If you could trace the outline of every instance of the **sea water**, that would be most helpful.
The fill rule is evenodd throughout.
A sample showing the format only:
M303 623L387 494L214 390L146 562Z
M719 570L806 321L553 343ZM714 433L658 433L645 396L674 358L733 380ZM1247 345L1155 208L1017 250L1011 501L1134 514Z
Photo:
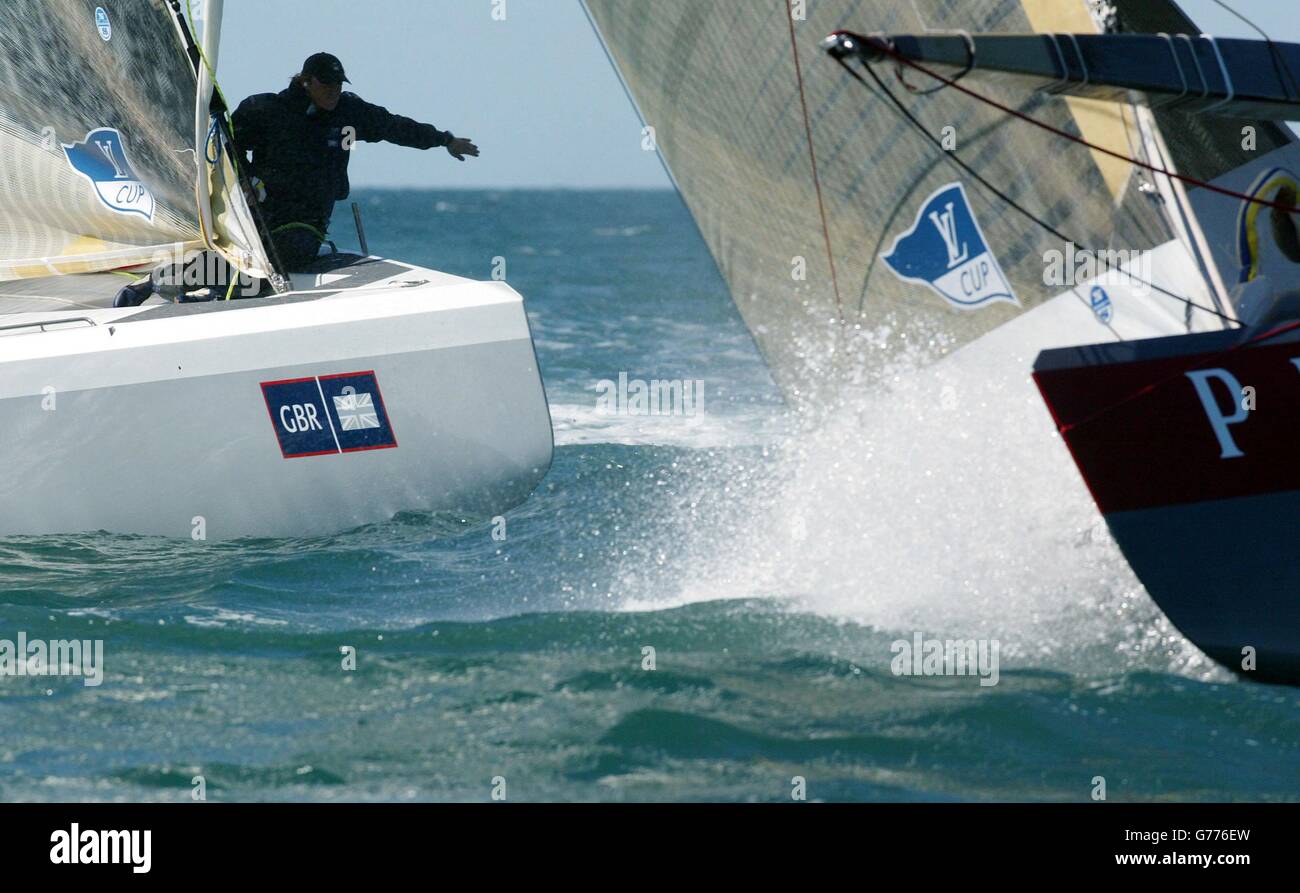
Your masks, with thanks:
M502 275L526 297L556 431L555 467L528 502L498 519L414 513L332 537L211 543L93 534L0 540L0 640L103 642L98 685L79 675L0 675L0 798L7 800L732 800L1092 800L1102 777L1108 800L1300 800L1300 690L1240 682L1208 661L1162 617L1111 541L1027 377L1029 359L956 389L926 368L904 369L812 425L786 410L682 202L671 192L431 192L359 191L372 251L474 278ZM690 386L689 406L632 405L637 383ZM343 249L355 246L349 208L341 206L331 233ZM974 647L962 673L954 673L953 648Z

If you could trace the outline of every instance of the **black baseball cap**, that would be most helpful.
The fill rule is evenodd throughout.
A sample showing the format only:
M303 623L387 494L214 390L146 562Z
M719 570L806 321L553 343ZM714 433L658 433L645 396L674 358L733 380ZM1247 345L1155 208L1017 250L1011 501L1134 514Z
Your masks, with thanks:
M350 83L340 60L330 53L320 52L309 57L304 64L301 73L307 77L315 77L324 84L335 84Z

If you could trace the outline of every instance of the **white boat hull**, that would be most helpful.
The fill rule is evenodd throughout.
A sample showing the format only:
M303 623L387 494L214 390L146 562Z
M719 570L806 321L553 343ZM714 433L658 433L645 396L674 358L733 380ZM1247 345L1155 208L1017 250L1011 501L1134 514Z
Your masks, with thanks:
M281 299L85 312L85 321L52 330L20 330L0 339L0 429L5 436L6 473L0 481L0 535L94 531L216 539L323 534L387 520L400 511L461 511L490 515L524 500L548 470L553 450L550 417L521 297L504 283L479 283L383 261L397 272L381 281L329 292L331 276L318 277L319 289ZM361 395L360 409L333 401L343 380Z

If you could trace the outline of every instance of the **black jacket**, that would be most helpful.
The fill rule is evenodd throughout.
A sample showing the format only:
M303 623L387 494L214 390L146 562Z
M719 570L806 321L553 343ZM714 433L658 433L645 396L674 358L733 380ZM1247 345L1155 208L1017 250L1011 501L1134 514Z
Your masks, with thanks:
M335 202L349 197L350 187L347 170L351 154L343 145L349 141L389 142L422 150L447 145L453 138L450 133L392 113L349 92L343 93L336 109L330 113L315 107L305 90L295 84L277 94L268 93L251 96L241 103L233 114L234 136L249 171L264 182L268 196L263 207L271 227L293 222L304 222L323 230L332 213Z

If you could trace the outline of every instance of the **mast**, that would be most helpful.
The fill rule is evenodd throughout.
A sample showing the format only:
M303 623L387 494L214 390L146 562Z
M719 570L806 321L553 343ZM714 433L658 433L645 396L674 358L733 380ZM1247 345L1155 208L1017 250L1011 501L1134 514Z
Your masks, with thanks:
M195 70L197 81L194 136L196 151L196 197L205 243L240 270L266 279L278 295L292 289L259 208L247 202L245 196L252 192L245 173L240 166L227 106L216 81L215 73L219 52L224 0L183 0L165 0ZM202 32L197 41L186 13L202 24ZM221 207L213 207L219 198Z
M1209 248L1208 241L1188 197L1186 185L1177 176L1176 165L1159 126L1149 108L1135 108L1138 127L1148 156L1169 174L1155 176L1157 188L1164 202L1171 225L1197 265L1210 297L1220 314L1223 327L1228 328L1237 318L1235 307L1227 288L1222 273Z
M200 148L196 155L198 174L198 190L200 217L204 232L210 236L215 233L211 201L212 188L211 167L206 161L206 148L211 125L211 106L215 85L213 73L218 63L223 9L223 0L203 0L196 12L189 3L191 14L195 16L195 27L202 23L201 34L196 42L199 48L198 77L198 89L195 116L195 145Z

